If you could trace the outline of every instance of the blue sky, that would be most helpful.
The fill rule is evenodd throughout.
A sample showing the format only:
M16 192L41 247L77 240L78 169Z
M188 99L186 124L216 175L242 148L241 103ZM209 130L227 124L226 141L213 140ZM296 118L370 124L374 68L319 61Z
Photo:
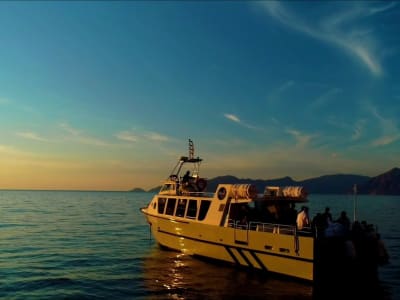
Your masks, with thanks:
M400 3L387 1L325 2L286 1L282 2L264 1L175 1L71 1L0 2L0 188L126 190L137 186L148 188L158 185L175 164L178 157L187 153L187 138L195 141L196 154L204 158L203 175L209 178L229 174L244 178L274 178L289 176L297 180L329 174L348 173L375 176L397 166L400 146L400 23Z

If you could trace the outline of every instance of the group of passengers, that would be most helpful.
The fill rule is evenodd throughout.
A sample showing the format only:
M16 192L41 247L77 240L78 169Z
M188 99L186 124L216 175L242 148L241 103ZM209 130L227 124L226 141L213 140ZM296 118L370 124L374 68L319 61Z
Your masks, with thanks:
M258 222L291 225L296 226L298 230L313 232L318 236L331 236L340 235L345 236L349 234L351 227L351 223L345 211L342 211L339 217L334 221L329 207L326 207L324 212L318 212L315 217L311 220L309 213L309 209L306 205L301 207L300 211L297 211L294 203L290 203L286 208L274 213L264 207L262 210L251 208L247 205L241 205L231 211L232 215L235 215L240 225L247 225L248 222L253 221ZM263 214L259 214L261 210Z
M311 230L315 232L317 236L334 236L338 235L343 236L347 236L349 233L351 228L351 224L350 220L347 215L346 211L342 211L339 217L334 221L329 207L326 207L324 213L318 212L312 220L311 220L309 216L308 207L303 206L300 212L298 213L296 223L298 230Z
M313 229L317 236L348 236L351 228L351 224L350 220L347 215L346 211L342 211L339 217L335 220L333 220L329 207L326 207L324 213L318 213L313 219L311 224Z
M317 238L328 237L339 237L347 240L351 240L354 248L360 257L376 257L380 263L387 263L388 259L388 254L382 242L373 225L369 224L365 221L360 222L356 221L352 224L346 212L342 211L337 219L334 220L329 207L325 208L324 212L318 212L312 220L310 219L308 206L302 206L298 213L293 202L290 205L280 211L272 211L266 207L250 208L247 204L235 205L232 207L231 218L237 220L240 227L248 229L253 229L249 225L250 222L258 222L296 226L299 231L313 233ZM377 254L372 254L367 251L377 252Z

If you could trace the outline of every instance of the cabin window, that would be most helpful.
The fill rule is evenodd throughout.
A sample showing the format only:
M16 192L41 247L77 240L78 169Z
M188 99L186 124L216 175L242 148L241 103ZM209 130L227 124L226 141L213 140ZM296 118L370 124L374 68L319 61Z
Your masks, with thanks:
M206 200L202 200L201 203L199 213L198 220L200 221L204 220L206 216L210 206L211 202L211 201Z
M158 212L159 214L163 214L164 212L164 210L166 202L166 198L158 198Z
M197 200L189 200L188 208L186 216L188 218L196 218L197 212Z
M175 190L175 185L173 184L164 184L163 187L162 187L160 192L173 191Z
M185 213L187 203L187 199L179 199L178 202L177 206L176 213L175 215L179 217L183 217Z
M168 215L173 215L175 210L176 199L174 198L168 198L166 209L166 210L165 214Z

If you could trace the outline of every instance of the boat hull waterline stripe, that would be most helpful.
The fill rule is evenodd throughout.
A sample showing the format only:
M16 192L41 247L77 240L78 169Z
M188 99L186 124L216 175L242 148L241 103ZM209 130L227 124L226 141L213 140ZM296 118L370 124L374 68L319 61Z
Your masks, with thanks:
M236 249L240 255L244 260L250 268L254 269L255 268L251 262L250 261L245 254L244 254L242 249Z
M239 261L233 253L231 249L227 246L225 246L225 248L226 250L234 261L236 265L240 265L240 262Z
M251 253L253 257L256 256L256 253L265 255L272 256L280 257L294 260L308 262L312 263L315 262L311 259L302 258L285 255L257 250L252 250L245 248L242 247L228 246L224 244L215 242L208 241L183 235L179 234L176 234L158 229L158 232L161 233L174 236L177 237L204 243L207 244L217 245L225 248L225 249L229 247L229 248L237 250L240 253L239 251L242 250L247 251ZM232 256L233 256L232 252L228 251L231 257ZM259 260L258 256L256 259L259 264ZM234 258L235 262L239 260L235 259ZM259 265L262 266L262 263ZM264 266L263 270L266 267ZM247 257L246 260L248 260Z

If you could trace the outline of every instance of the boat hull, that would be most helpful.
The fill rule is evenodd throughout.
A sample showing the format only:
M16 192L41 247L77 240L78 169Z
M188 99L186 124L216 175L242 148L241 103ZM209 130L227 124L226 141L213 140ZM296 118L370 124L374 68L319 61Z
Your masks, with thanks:
M203 224L175 218L169 218L161 216L146 214L146 218L151 226L152 233L158 243L162 246L185 253L189 255L195 255L226 262L236 265L264 271L276 273L309 281L313 281L314 277L314 263L313 259L314 255L314 241L312 237L298 236L276 232L267 232L255 230L241 229Z

